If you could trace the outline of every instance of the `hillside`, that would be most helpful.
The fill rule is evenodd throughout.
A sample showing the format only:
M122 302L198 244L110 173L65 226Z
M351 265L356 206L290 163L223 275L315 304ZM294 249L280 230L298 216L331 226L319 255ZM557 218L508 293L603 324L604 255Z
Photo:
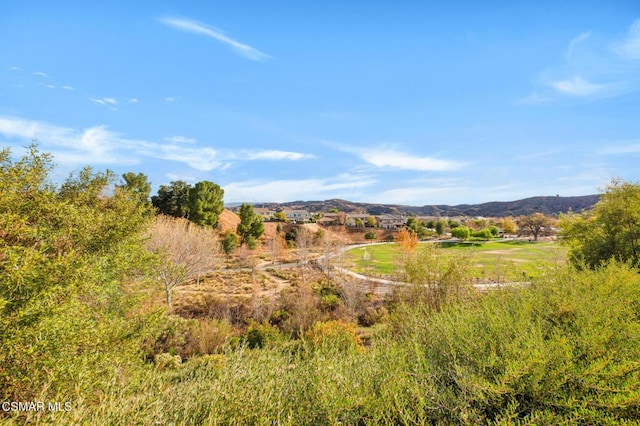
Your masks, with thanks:
M255 204L256 207L304 209L314 212L327 212L333 209L349 213L363 213L375 215L386 214L395 214L437 216L478 216L497 217L527 215L537 212L552 215L571 211L578 212L590 209L599 199L599 195L589 195L585 196L564 197L556 196L541 196L506 202L490 202L479 204L465 204L453 206L443 205L409 206L404 205L382 204L361 203L338 199L334 199L322 201L298 201L283 203L265 203Z

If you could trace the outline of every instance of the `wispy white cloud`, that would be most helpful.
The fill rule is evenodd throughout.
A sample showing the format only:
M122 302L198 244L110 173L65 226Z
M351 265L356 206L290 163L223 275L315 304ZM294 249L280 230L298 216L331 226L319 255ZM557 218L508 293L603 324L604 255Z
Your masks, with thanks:
M89 100L97 104L105 106L110 105L115 105L118 103L116 99L111 97L106 97L102 98L89 98Z
M163 139L166 141L175 144L185 143L189 144L193 144L197 141L193 138L191 138L183 136L174 136L170 137L167 137Z
M168 102L173 102L177 100L175 99L177 98L173 97L168 96L170 97L165 97L165 101Z
M447 160L410 154L404 152L399 148L390 145L374 146L363 148L357 148L337 145L329 142L328 145L344 152L353 153L370 165L381 168L405 170L424 171L445 171L456 170L464 167L464 164L456 161Z
M627 38L614 44L613 49L618 55L627 60L640 60L640 18L634 22L629 30Z
M639 91L640 85L640 19L634 22L623 39L608 38L601 34L594 35L592 31L583 32L570 40L567 47L564 61L541 72L534 83L535 87L531 94L515 101L524 104L543 103L567 98L592 100L615 97Z
M230 47L235 53L248 59L256 61L263 61L272 57L262 52L257 49L233 39L226 35L221 31L195 21L177 18L166 17L158 20L165 25L179 30L196 34L203 35L223 43Z
M22 68L15 66L11 66L7 69L14 71L23 71Z
M391 150L383 150L379 151L374 149L369 152L361 152L360 155L363 160L377 167L385 167L408 170L425 171L446 171L460 169L462 164L454 161L437 159L429 157L421 157Z
M33 72L33 76L34 75L41 77L48 77L48 74L40 71L36 72Z
M182 145L174 144L159 144L151 142L145 142L136 149L139 153L149 157L184 163L188 165L192 168L201 171L210 171L221 167L222 163L220 160L216 149L209 147L186 147Z
M566 55L567 59L571 59L577 46L584 42L585 41L590 37L591 33L589 30L588 32L584 32L572 39L569 44Z
M601 154L606 155L613 155L636 154L640 154L640 140L625 140L621 141L608 141L606 147L600 151Z
M568 95L577 96L589 96L600 93L608 89L607 85L591 83L580 76L575 76L570 79L553 82L550 85L557 91Z
M198 179L196 177L188 175L183 175L172 173L167 173L165 176L172 181L179 181L179 180L187 182L194 182Z
M119 150L124 146L133 145L135 141L125 140L102 125L80 130L52 125L47 123L12 117L0 117L0 134L10 139L18 139L24 141L39 140L43 147L54 154L56 161L67 164L111 164L115 163L132 164L136 161L129 155L120 155Z
M73 91L75 90L75 87L69 85L65 85L61 87L66 90Z
M199 145L195 139L179 136L168 137L161 143L152 141L128 138L103 126L95 126L85 129L73 129L15 117L0 116L0 135L23 142L34 140L41 141L43 148L55 155L56 161L72 164L135 164L144 157L161 159L185 164L198 171L223 170L228 167L231 160L242 160L251 161L268 159L293 161L309 157L309 155L292 152L278 151L256 151L257 155L253 157L244 156L245 150L221 152L212 147ZM268 153L261 157L260 153Z
M134 104L139 102L140 101L136 98L130 98L129 101L130 103L134 103Z
M46 85L44 86L50 89L55 89L55 85L50 84L48 84Z
M359 175L343 174L335 177L311 179L266 181L262 180L251 180L240 182L234 182L224 185L225 198L231 202L249 201L262 202L282 202L294 199L302 199L307 200L333 198L353 198L358 191L376 184L377 180L368 175Z
M306 159L311 159L316 157L311 154L307 154L296 152L283 151L275 150L261 150L251 151L245 150L247 151L242 151L237 154L237 157L248 160L269 160L274 161L287 160L294 161Z
M536 104L545 103L553 100L554 98L551 96L539 93L538 91L534 91L528 95L516 100L515 103L520 104Z
M414 186L401 187L382 191L372 195L371 202L375 202L389 204L412 205L446 204L454 202L454 200L469 198L464 196L466 192L469 192L469 187L454 185L442 185L438 186L422 186L418 187Z

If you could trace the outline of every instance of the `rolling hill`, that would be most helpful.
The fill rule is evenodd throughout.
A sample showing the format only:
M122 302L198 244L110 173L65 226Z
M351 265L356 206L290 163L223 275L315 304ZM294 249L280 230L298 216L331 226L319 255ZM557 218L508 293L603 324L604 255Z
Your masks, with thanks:
M298 201L282 203L255 203L254 207L267 207L275 210L280 208L293 209L304 209L313 212L328 212L333 209L348 213L359 213L376 215L389 214L436 216L474 216L497 217L527 215L538 212L548 215L556 215L560 213L566 213L570 211L579 212L590 209L599 199L599 195L565 197L557 196L539 196L514 201L502 202L495 201L479 204L441 205L410 206L402 205L361 203L338 199L334 199L322 201Z

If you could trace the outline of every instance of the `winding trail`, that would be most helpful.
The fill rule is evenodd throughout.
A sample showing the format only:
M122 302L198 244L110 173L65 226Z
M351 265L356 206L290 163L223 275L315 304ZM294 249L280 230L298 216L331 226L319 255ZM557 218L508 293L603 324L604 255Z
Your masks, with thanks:
M386 286L402 286L413 285L410 283L364 275L342 267L331 264L327 262L330 268L338 272L369 283L373 283ZM508 287L519 287L529 285L529 281L515 282L487 283L478 283L472 284L476 289L483 291ZM369 243L349 245L341 248L340 254L343 254L353 249L372 246L374 245L395 244L392 242L377 242L375 243ZM338 254L333 254L320 256L316 261L319 268L323 270L327 267L322 263L329 258L337 256ZM445 240L425 241L428 243L456 242L460 240L452 239Z

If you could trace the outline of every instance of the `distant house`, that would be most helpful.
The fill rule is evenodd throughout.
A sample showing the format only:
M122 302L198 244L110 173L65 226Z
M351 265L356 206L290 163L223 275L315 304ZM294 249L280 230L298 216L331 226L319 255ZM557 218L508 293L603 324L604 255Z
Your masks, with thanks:
M344 214L338 213L324 213L322 217L316 221L317 224L323 226L338 226L342 224L341 221L341 217L345 215Z
M347 214L345 224L349 227L356 227L359 225L362 227L366 226L367 220L371 215L365 214Z
M286 216L288 221L298 223L304 223L309 221L313 215L309 211L305 210L283 210Z
M265 221L271 220L274 216L275 215L275 211L268 208L254 208L254 213L259 216Z
M376 217L378 226L379 228L391 230L396 230L400 229L405 226L407 219L405 216L393 215L381 215Z

